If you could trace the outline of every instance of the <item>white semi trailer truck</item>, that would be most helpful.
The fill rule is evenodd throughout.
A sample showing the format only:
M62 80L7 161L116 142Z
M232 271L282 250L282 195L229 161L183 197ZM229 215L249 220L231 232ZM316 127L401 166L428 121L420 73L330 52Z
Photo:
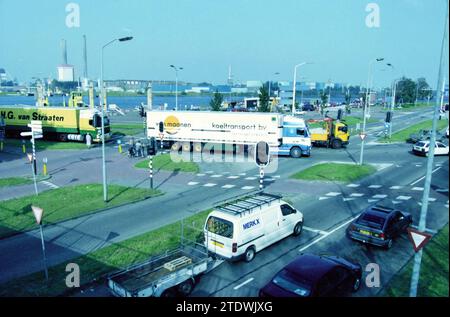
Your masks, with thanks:
M202 151L205 144L220 144L231 145L237 149L255 145L262 140L268 143L272 154L283 155L289 155L296 158L310 155L311 147L311 140L308 128L304 120L300 118L273 113L218 112L182 111L148 111L146 115L147 125L147 137L162 140L163 145L179 149L181 144L184 150L192 149L198 152Z

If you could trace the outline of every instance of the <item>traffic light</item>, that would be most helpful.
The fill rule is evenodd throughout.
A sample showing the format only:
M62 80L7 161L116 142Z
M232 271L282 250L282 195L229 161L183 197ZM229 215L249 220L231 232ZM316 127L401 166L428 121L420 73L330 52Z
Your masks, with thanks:
M258 166L261 167L267 166L269 163L270 158L269 151L269 146L267 142L261 141L257 143L255 151L255 161Z
M164 123L163 122L159 122L159 132L162 133L164 132Z
M390 123L392 119L392 113L393 112L389 111L386 113L386 117L385 122Z
M144 108L141 104L141 106L139 106L139 113L140 117L146 117L146 113Z
M155 138L153 137L151 137L149 141L148 151L147 155L156 155L157 151L157 143Z
M341 120L342 118L342 109L339 109L337 115L337 120Z

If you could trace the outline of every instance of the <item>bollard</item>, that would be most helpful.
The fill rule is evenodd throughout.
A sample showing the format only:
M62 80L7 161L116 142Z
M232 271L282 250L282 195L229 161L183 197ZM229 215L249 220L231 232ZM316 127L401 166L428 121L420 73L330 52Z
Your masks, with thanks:
M122 153L122 146L120 143L118 147L118 152L121 153Z
M3 151L3 141L1 141L0 144L0 151Z
M22 150L25 155L26 151L25 140L22 140Z
M43 158L43 175L46 176L47 176L47 158L45 158L47 157Z
M122 151L122 147L121 140L117 140L118 147L118 151L121 155Z

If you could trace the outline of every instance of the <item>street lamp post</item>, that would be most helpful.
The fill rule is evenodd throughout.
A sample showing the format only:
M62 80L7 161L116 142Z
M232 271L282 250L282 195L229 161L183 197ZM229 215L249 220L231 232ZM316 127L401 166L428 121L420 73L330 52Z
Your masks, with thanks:
M366 95L364 108L363 113L363 125L361 134L363 135L365 134L366 122L366 118L367 110L369 102L369 92L370 88L369 87L370 83L371 73L372 66L374 62L379 62L384 60L384 58L378 58L371 60L369 63L368 75L366 91ZM359 165L363 165L363 160L364 146L365 136L361 141L361 145L360 158Z
M311 64L312 63L304 62L296 65L295 64L294 71L293 88L293 92L292 109L292 114L296 113L295 112L295 108L296 92L296 88L297 72L297 68L307 64Z
M179 70L183 70L183 67L177 67L174 65L170 65L169 67L173 68L175 70L176 80L176 85L175 90L176 88L175 99L176 103L175 110L178 111L178 72Z
M101 98L100 102L101 112L101 130L102 152L102 165L103 187L103 198L105 202L108 200L107 183L106 171L105 148L105 140L104 117L104 111L106 106L106 102L104 105L105 97L105 93L103 80L104 58L104 49L111 44L117 41L123 42L133 39L133 37L125 37L123 38L115 39L109 42L102 46L101 55L101 65L100 82Z
M269 91L268 92L269 98L270 100L271 92L271 81L269 78L269 85L268 89ZM280 74L278 73L280 72L275 72L274 74L275 76Z

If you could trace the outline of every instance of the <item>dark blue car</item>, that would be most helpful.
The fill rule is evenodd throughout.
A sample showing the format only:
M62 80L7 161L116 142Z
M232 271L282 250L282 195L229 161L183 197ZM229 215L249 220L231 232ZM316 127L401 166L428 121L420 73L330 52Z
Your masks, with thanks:
M302 254L296 259L281 270L273 277L269 283L262 288L259 292L259 297L325 297L344 296L351 292L356 292L360 287L362 275L362 270L361 266L339 257L333 256L321 256L309 254Z
M412 223L412 216L408 213L397 210L387 207L375 205L367 208L356 220L351 223L347 229L347 234L350 238L361 242L375 245L387 248L388 249L392 247L393 239L405 232Z

